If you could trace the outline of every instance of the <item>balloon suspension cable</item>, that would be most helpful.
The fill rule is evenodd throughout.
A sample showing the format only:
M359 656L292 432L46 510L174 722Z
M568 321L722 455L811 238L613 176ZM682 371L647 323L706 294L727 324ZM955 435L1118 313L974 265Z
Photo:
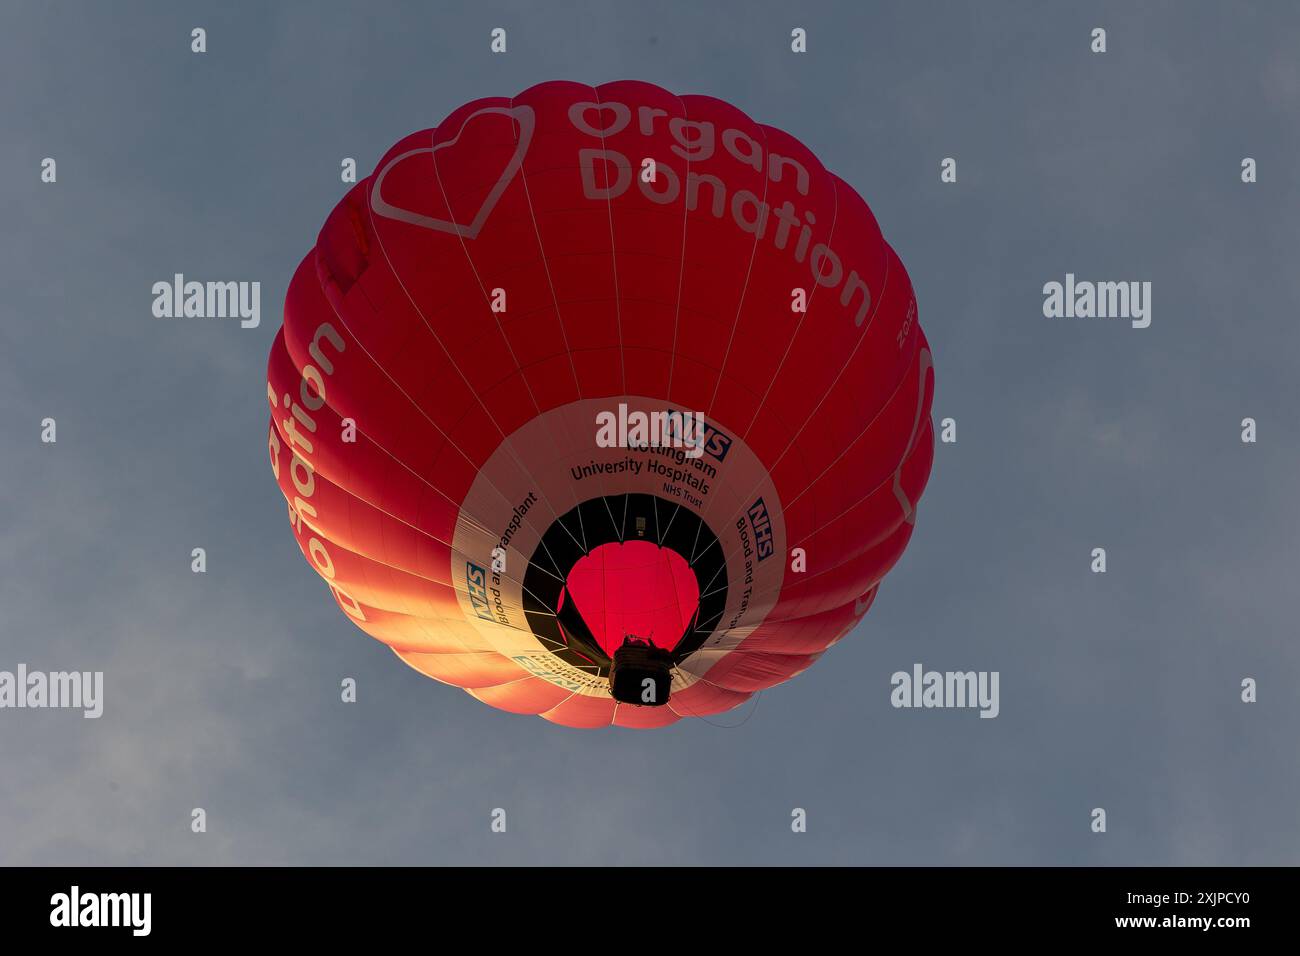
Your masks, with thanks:
M753 705L742 721L734 724L715 723L706 716L695 712L690 708L681 704L680 700L670 702L672 709L676 711L679 707L689 711L691 716L719 729L737 729L749 721L756 711L759 700L762 695L761 689L752 695ZM674 672L680 672L680 667L674 663L673 668Z

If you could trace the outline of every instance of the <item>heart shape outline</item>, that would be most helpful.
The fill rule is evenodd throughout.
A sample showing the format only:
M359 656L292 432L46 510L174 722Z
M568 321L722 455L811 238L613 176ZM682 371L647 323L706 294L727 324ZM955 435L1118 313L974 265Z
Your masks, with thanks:
M371 192L371 207L373 212L386 218L470 239L475 239L498 200L521 167L534 131L536 115L530 106L507 107L485 107L467 116L454 137L430 147L423 147L407 151L393 158L377 173ZM484 114L497 114L512 117L518 125L520 133L514 154L504 168L497 182L485 197L471 223L463 225L451 220L428 216L389 203L382 197L382 186L385 177L394 166L407 158L424 153L433 154L442 149L456 145L471 121Z

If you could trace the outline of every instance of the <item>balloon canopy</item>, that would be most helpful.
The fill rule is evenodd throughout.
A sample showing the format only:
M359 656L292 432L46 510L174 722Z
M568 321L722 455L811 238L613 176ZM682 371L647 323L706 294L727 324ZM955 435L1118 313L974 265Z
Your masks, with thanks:
M863 200L797 140L712 97L674 94L649 84L550 82L512 97L478 100L397 143L335 207L292 279L268 366L269 452L298 545L347 616L417 670L498 708L576 727L651 727L722 712L802 672L858 623L909 540L933 456L931 359L908 276ZM612 692L611 671L639 676L643 666L657 673L635 700Z

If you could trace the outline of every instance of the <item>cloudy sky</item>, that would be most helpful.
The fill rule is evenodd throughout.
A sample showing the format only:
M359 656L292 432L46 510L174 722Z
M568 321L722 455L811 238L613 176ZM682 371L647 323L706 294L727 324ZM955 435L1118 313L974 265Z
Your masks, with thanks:
M0 669L104 670L104 717L68 711L0 710L0 864L522 863L1247 864L1300 862L1296 599L1300 459L1296 153L1300 153L1300 13L1292 3L904 3L358 2L313 3L6 3L0 6L0 117ZM864 196L911 273L936 365L935 417L956 419L958 442L940 446L913 542L861 626L804 675L728 715L654 731L576 731L495 710L419 675L349 623L297 551L266 457L265 363L289 276L340 195L339 160L352 155L365 173L393 142L468 101L559 78L598 83L627 77L722 98L801 139ZM889 675L913 665L1000 671L1001 715L891 709ZM175 274L262 282L262 325L154 319L150 286ZM1042 317L1042 285L1065 276L1152 282L1152 326ZM490 55L488 32L507 28L509 53ZM789 53L792 27L808 29L808 54ZM192 27L207 28L209 53L190 53ZM1090 53L1090 29L1108 29L1108 53ZM341 678L358 680L357 704L339 702ZM958 183L939 182L942 158L958 159ZM1107 548L1108 573L1089 572L1092 548ZM1091 808L1107 809L1108 833L1090 833ZM1239 700L1244 677L1259 680L1258 704ZM57 159L58 183L40 183L42 158ZM1257 159L1259 182L1241 183L1242 157ZM807 809L808 833L791 833L791 808ZM190 573L193 547L207 549L208 573ZM508 833L489 832L494 807L508 810ZM1241 443L1242 418L1258 420L1258 443ZM207 810L207 833L190 832L191 808ZM57 419L57 444L39 441L44 417Z

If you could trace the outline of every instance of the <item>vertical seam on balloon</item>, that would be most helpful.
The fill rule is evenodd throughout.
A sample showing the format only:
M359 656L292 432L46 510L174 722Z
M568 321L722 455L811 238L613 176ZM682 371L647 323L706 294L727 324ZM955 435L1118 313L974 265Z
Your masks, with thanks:
M548 260L532 200L526 174L527 156L520 165L518 174L523 185L524 195L537 244L541 262L548 283L557 322L559 324L564 351L569 363L579 401L583 400L581 383L577 372L572 349L569 343L560 305L549 266ZM581 541L580 548L585 555L589 551L579 513ZM575 509L580 505L576 487L570 485ZM511 96L510 101L512 111L515 103L515 97ZM534 404L539 408L539 418L542 412L534 396ZM523 378L522 368L520 373Z
M488 307L488 312L495 324L510 357L516 368L516 373L523 384L537 412L537 417L541 418L541 410L527 378L524 374L500 319L490 306L491 298L470 253L464 237L461 233L455 214L445 190L445 186L442 182L437 160L437 154L436 150L431 153L431 159L437 183L452 223L458 227L456 231L457 240L465 257L466 262L471 270L484 298L484 302ZM515 449L509 438L491 413L482 397L474 389L470 388L485 413L502 436L502 445L509 446L511 453L520 469L527 475L530 481L540 490L541 486L520 457L514 454ZM424 323L444 350L450 361L451 355L442 344L441 340L407 290L404 283L398 278L399 283ZM559 521L559 516L555 511L554 507L547 498L547 507L551 510L552 521ZM574 541L575 545L579 543L561 522L561 525ZM393 267L390 258L389 263L390 269L396 277L396 271ZM550 434L550 425L543 421L543 425ZM470 384L462 373L462 378L468 388ZM512 128L517 121L511 116ZM513 97L510 101L513 110ZM382 237L380 243L382 248ZM554 437L552 433L552 442Z
M565 353L570 365L579 399L582 400L582 391L571 349L569 344L552 278L549 270L549 266L527 183L525 167L526 157L520 162L519 173L523 185L524 195L537 242L543 268L546 275L556 315L556 319L560 326ZM520 365L511 348L511 355L515 362L520 379L524 382L539 418L543 419L543 425L551 439L552 447L560 447L549 422L545 420L535 396ZM552 513L555 517L555 521L560 523L579 546L584 555L589 551L585 536L585 531L581 526L581 517L579 513L581 542L577 540L563 523L562 518L552 507ZM570 485L575 509L580 505L576 488ZM540 542L545 549L548 557L555 563L554 557L545 543L543 534ZM509 349L509 342L503 325L498 321L498 327ZM511 109L514 110L515 96L509 99ZM540 492L542 486L538 485Z
M673 403L672 388L677 360L677 345L679 336L682 301L684 290L684 280L688 226L690 213L689 204L689 180L691 163L690 150L683 150L688 154L684 157L686 165L682 183L682 221L681 244L679 255L679 274L674 319L673 339L668 361L669 375L665 395L669 405ZM689 111L685 101L680 95L672 94L677 99L684 121L689 122ZM683 504L677 501L668 525L664 530L665 537ZM658 518L656 506L656 522ZM659 541L661 547L663 538Z
M609 231L611 262L611 270L614 286L614 303L619 342L621 388L622 394L627 395L627 385L621 312L620 290L616 257L616 241L611 196L607 195L606 200L607 218ZM608 176L608 156L606 147L605 128L601 126L601 141L602 159ZM601 106L601 86L592 87L598 107Z
M759 246L759 233L755 232L745 279L738 298L735 315L722 361L718 373L713 394L707 408L706 416L713 419L713 409L720 390L729 356L744 308L748 286L752 277L754 264ZM763 140L763 156L767 158L766 134L762 126L746 115L752 128L759 130ZM765 168L761 173L763 181L763 194L761 201L765 207L770 183L770 179ZM731 198L734 203L735 194Z
M611 527L618 528L619 526L614 517L609 505L609 494L601 495L601 500L610 518Z
M665 393L668 403L672 402L672 388L677 357L677 343L679 334L681 310L684 288L684 278L686 258L687 234L690 213L689 206L689 181L691 162L689 150L684 150L687 154L684 158L686 164L682 184L682 219L681 242L679 254L679 274L674 319L673 338L669 358L669 376ZM684 122L689 122L689 111L685 102L680 95L672 94L678 102Z
M606 201L607 222L610 240L611 262L611 276L614 288L614 307L619 346L621 389L626 394L626 377L623 365L623 353L621 315L621 304L619 300L619 289L615 250L611 197L607 193ZM608 157L605 145L605 135L603 125L600 132L603 167L608 178ZM602 500L610 493L610 479L602 475L597 486L601 493ZM599 108L601 102L599 86L587 86ZM591 182L595 183L595 171L593 167ZM598 117L602 111L598 108ZM605 505L608 512L607 501Z
M583 542L583 555L587 554L590 550L587 544L585 534L585 524L582 515L581 507L580 505L575 509L578 513L578 517L580 528L580 533L582 534ZM548 549L548 557L550 555ZM575 499L576 497L576 491L575 493Z
M523 186L525 198L541 258L542 265L547 281L557 321L560 327L563 346L569 363L579 401L583 399L581 383L578 376L560 305L549 266L549 261L544 249L544 245L527 181L527 156L519 167L519 175ZM510 97L510 103L513 110L516 97Z
M819 282L814 280L811 293L808 297L807 306L787 341L787 345L775 370L768 378L767 386L755 407L754 414L742 435L742 440L747 440L749 433L757 421L763 407L774 386L800 332L810 318L816 294L821 286ZM823 168L823 175L830 181L834 198L834 208L831 228L827 243L828 247L833 239L838 220L838 185L835 176ZM800 429L807 426L810 417ZM862 332L865 337L865 327Z

